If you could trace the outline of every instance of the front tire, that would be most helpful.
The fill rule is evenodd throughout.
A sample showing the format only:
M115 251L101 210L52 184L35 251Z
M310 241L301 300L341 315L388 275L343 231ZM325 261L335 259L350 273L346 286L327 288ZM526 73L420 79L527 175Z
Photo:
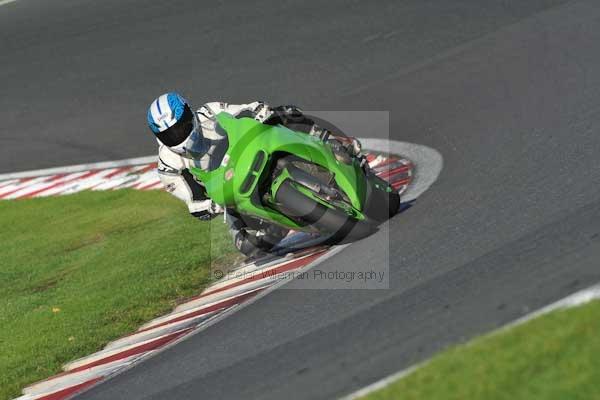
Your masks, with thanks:
M368 191L367 196L367 201L365 205L364 214L368 217L380 223L384 222L398 213L400 206L400 195L395 191L388 192L386 189L389 185L388 183L375 175L367 175Z

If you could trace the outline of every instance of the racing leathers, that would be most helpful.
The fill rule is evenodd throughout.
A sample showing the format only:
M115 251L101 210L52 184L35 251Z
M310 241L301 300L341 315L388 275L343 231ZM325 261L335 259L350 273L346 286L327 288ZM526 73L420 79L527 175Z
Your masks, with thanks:
M210 171L219 167L228 148L228 142L226 134L217 124L215 116L222 112L226 112L237 118L250 117L267 124L282 124L292 129L321 137L325 141L330 141L330 132L317 126L311 119L307 117L295 106L282 106L271 108L263 102L256 101L251 103L235 105L221 102L208 103L199 108L196 112L201 125L204 139L208 141L207 152L198 159L186 158L174 152L168 147L159 143L158 173L166 191L185 202L191 215L201 220L209 220L220 213L226 212L235 246L243 253L250 256L269 250L287 234L287 230L279 227L239 215L233 210L225 210L208 198L204 185L189 170L194 167ZM360 152L360 145L356 140L344 144L348 151L357 156Z

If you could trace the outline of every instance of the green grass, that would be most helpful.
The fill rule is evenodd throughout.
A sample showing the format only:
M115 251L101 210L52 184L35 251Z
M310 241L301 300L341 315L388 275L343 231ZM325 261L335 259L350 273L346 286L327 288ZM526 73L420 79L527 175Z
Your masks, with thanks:
M222 220L202 223L190 217L184 204L161 191L145 192L123 190L108 192L87 192L74 195L12 202L0 200L0 399L8 399L18 395L22 387L60 371L62 364L100 349L109 341L133 331L142 323L170 310L177 301L194 294L211 281L210 266L229 264L237 255Z
M596 301L586 305L568 310L557 311L506 331L485 336L463 345L452 348L441 353L417 371L381 390L364 397L365 400L404 399L510 400L527 399L559 400L600 399L600 302Z

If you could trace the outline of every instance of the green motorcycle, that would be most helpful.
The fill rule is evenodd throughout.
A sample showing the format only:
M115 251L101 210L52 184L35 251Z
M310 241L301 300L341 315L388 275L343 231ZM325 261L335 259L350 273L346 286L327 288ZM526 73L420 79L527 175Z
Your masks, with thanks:
M337 243L356 240L371 234L382 221L386 220L398 210L400 198L386 182L360 165L359 161L323 142L319 138L281 126L265 125L251 118L235 118L224 112L217 116L218 126L226 133L228 140L228 149L219 167L211 171L205 171L194 167L189 171L205 184L207 193L215 203L238 214L278 225L288 229L329 235Z

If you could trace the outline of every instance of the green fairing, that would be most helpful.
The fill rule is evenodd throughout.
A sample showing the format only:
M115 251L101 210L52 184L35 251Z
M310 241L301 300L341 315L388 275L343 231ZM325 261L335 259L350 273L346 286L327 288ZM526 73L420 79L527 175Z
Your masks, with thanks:
M282 126L273 126L265 125L251 118L235 118L224 112L217 115L217 122L227 133L229 145L227 152L220 167L209 172L193 167L190 172L204 183L208 196L216 203L223 207L232 208L242 214L249 215L277 223L291 229L302 230L306 229L273 208L260 204L260 198L256 195L258 183L270 177L261 177L261 173L268 170L274 156L288 153L319 165L332 172L337 185L346 195L350 201L347 212L358 219L364 219L362 212L366 195L366 178L359 165L355 161L350 165L337 161L330 147L317 138L301 132L296 132ZM273 199L279 186L289 176L285 170L274 181L269 183L269 191ZM296 186L303 193L326 206L333 207L300 184ZM264 155L263 160L252 168L261 151ZM250 186L246 181L250 175L255 176Z

